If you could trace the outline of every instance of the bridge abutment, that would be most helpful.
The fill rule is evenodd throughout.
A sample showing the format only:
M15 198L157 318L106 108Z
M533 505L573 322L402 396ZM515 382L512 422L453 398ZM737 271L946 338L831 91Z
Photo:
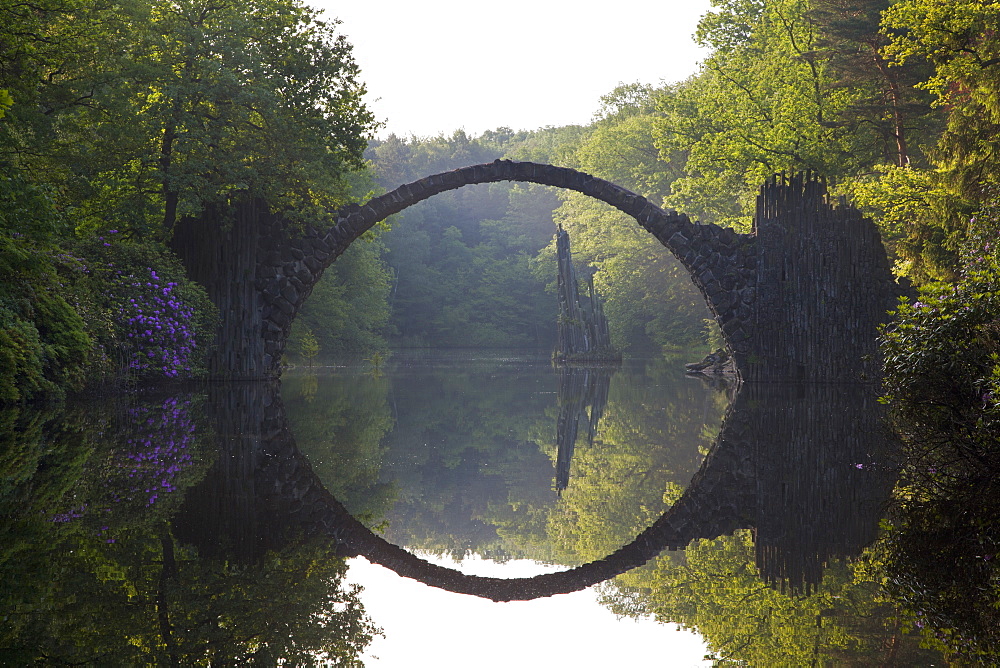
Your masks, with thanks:
M889 311L894 309L900 290L892 274L876 225L851 206L831 201L822 182L801 174L790 177L777 176L762 187L757 202L754 230L756 251L755 284L756 297L747 341L732 347L744 382L876 382L879 377L878 327L889 321Z

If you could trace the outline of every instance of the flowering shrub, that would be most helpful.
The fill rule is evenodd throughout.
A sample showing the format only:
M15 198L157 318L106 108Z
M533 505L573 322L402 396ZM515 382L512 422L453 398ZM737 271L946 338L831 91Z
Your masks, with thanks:
M894 324L884 332L882 341L885 369L885 401L890 404L896 428L910 451L907 463L923 474L934 468L939 483L947 472L950 463L965 471L969 463L982 463L984 458L994 458L1000 465L1000 256L996 248L1000 217L999 212L990 220L971 221L979 227L964 250L964 266L958 283L932 285L923 289L919 300L911 305L901 304Z
M216 310L201 287L186 279L184 271L174 256L151 245L117 238L117 233L112 230L81 245L81 251L89 260L86 271L90 278L90 289L81 308L90 315L90 327L98 340L107 361L105 371L142 379L172 379L190 377L201 371L215 331Z
M160 406L142 406L130 409L129 414L135 429L126 441L118 463L120 485L115 494L117 501L128 501L149 506L157 502L161 494L177 491L177 478L192 462L191 446L195 437L195 424L190 412L190 400L172 397L163 401Z
M192 361L197 347L193 326L194 310L177 295L178 282L160 280L155 269L148 268L149 275L147 281L133 280L130 284L137 296L131 296L119 311L126 324L127 337L132 344L127 367L144 375L158 375L173 378L181 374L190 374Z
M51 516L51 521L57 523L84 521L106 542L114 542L117 530L138 518L148 519L150 510L167 502L169 508L176 508L184 496L173 494L187 487L200 478L208 464L200 450L200 436L196 419L197 411L190 396L182 395L134 405L116 413L125 417L124 424L116 424L117 420L109 421L102 430L102 442L97 454L90 459L87 472L73 495L74 505Z

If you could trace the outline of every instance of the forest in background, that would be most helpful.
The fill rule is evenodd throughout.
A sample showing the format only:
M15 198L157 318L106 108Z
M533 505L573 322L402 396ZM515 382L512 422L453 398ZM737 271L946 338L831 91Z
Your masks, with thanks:
M922 285L961 280L964 244L988 230L996 182L997 66L996 3L962 0L718 0L699 25L696 40L711 51L698 73L682 83L623 84L606 94L588 126L492 130L479 135L374 138L376 123L361 101L365 90L345 39L296 0L269 0L244 10L229 2L200 12L196 1L171 6L158 0L46 0L33 8L4 2L0 46L0 228L4 229L0 388L6 401L55 393L101 376L176 377L198 373L218 315L169 250L174 222L196 220L207 230L222 228L248 198L284 215L290 224L322 225L334 207L442 171L501 158L552 163L594 174L702 221L748 231L757 187L773 173L807 169L823 175L877 222L899 273ZM294 324L289 361L402 347L552 347L555 317L553 234L558 223L568 230L582 274L593 272L619 349L665 351L719 346L719 333L688 276L669 253L622 214L581 195L507 182L449 192L403 212L350 247L316 288ZM168 327L146 327L152 309ZM163 305L153 298L165 287L171 292Z

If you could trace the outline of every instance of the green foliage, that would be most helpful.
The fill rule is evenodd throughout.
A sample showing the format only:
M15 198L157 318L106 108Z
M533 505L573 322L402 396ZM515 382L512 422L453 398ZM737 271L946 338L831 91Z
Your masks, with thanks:
M716 50L705 62L703 73L660 101L663 116L657 124L658 143L664 156L683 154L685 175L675 182L667 204L709 221L742 229L753 210L753 198L760 184L772 174L785 170L812 169L831 178L850 173L873 160L870 139L834 121L858 95L849 89L836 87L818 46L817 26L807 15L808 4L802 0L777 0L763 3L720 3L720 11L706 15L698 32L701 43Z
M857 95L837 117L835 122L871 140L882 156L881 161L899 167L926 166L926 151L940 130L940 115L931 108L929 95L916 86L931 73L926 63L914 61L904 65L890 60L884 49L890 42L889 36L880 30L881 14L893 3L888 0L812 0L807 14L816 24L818 32L817 46L830 69L835 86L849 88Z
M934 0L903 0L892 5L884 13L883 30L891 39L885 50L895 65L927 64L931 70L919 86L934 94L947 119L947 124L938 141L932 155L937 172L933 183L941 190L931 214L918 219L922 244L916 249L927 262L927 271L915 278L940 277L955 281L960 265L959 250L969 232L968 221L973 212L988 204L1000 182L1000 159L994 139L1000 127L1000 42L995 29L1000 16L1000 3L971 0L945 2Z
M702 297L692 283L688 273L660 242L640 228L633 219L595 200L573 193L565 193L560 196L562 203L552 218L571 234L574 254L580 262L595 268L595 285L603 299L614 343L621 349L675 349L701 344L702 321L708 314ZM619 86L602 99L602 108L589 134L580 140L572 157L572 166L630 189L656 202L664 199L681 173L677 155L661 156L654 142L655 107L662 97L671 94L672 89L658 90L636 84ZM554 244L550 244L539 258L544 262L553 262Z
M12 402L26 399L43 392L56 390L53 384L45 379L42 364L43 348L36 329L31 323L21 320L5 309L0 312L0 399L4 402Z
M882 595L878 583L864 577L865 562L855 565L835 562L827 567L818 591L808 596L786 594L762 582L754 563L754 548L751 532L742 531L733 536L694 542L677 558L659 557L652 568L637 570L620 578L630 589L605 595L605 602L622 614L654 614L659 621L676 623L699 632L709 645L714 665L785 666L831 665L846 666L878 665L892 657L905 666L935 665L935 654L919 649L917 636L904 635L892 606Z
M14 233L39 241L51 241L68 230L65 217L57 210L53 187L34 184L22 174L11 168L0 174L0 229L6 234ZM13 249L5 249L8 253Z
M996 247L997 209L981 212L976 223L981 235L974 238L966 249L967 264L960 281L953 285L939 284L926 287L921 293L920 300L912 304L900 303L895 323L884 332L882 347L886 377L886 399L901 422L901 431L906 442L933 450L931 443L947 444L959 436L972 457L984 457L997 449L995 421L1000 415L1000 265Z
M940 204L948 195L936 182L934 174L931 170L908 166L878 165L874 173L856 178L843 184L843 190L863 212L878 221L883 241L890 255L897 258L895 270L902 275L920 277L932 275L942 278L951 274L939 275L938 267L954 265L953 259L940 256L944 251L941 243L927 243L929 237L933 238L941 233L938 226L918 225L917 221L933 219L942 213Z
M208 224L223 226L233 205L253 199L295 222L328 223L332 211L351 197L345 172L360 168L367 138L377 125L362 101L364 90L346 38L300 0L256 0L250 3L143 0L43 0L35 4L0 4L0 109L6 112L0 125L0 228L5 239L0 271L24 245L52 254L41 274L73 274L72 259L54 257L71 244L73 228L85 241L73 251L83 257L88 276L67 282L68 304L84 318L85 329L94 341L96 371L143 376L198 374L201 353L208 350L215 321L203 292L184 279L182 270L151 241L168 242L176 221L212 211ZM83 341L68 338L74 324L57 296L48 301L14 295L5 319L18 318L40 330L36 347L29 327L18 325L5 334L13 348L4 371L24 375L28 394L38 394L45 381L64 383L54 375ZM104 249L98 236L111 227L134 242L133 249ZM4 271L4 277L48 288L18 267ZM65 327L51 328L38 317L64 322ZM227 267L213 266L208 271L220 273ZM86 354L73 361L84 367Z
M555 219L572 235L574 256L598 269L593 280L603 299L613 341L618 348L671 350L701 344L703 319L709 315L702 296L694 286L687 271L660 242L636 225L634 220L602 203L573 193L564 197L564 203L555 213ZM543 257L548 260L549 250Z
M950 2L939 0L904 0L894 4L885 12L883 22L892 40L885 52L900 63L920 57L929 59L935 67L935 73L921 86L932 91L941 102L962 102L969 97L994 113L1000 112L1000 100L997 96L997 82L993 74L1000 63L997 37L992 33L1000 18L1000 3L988 0L957 0ZM963 90L955 90L952 82L962 82L967 88Z
M361 101L364 91L347 40L313 10L297 0L260 0L248 4L228 1L212 4L142 0L102 3L48 0L35 12L8 7L4 35L13 66L0 73L0 84L11 86L15 101L0 140L0 156L11 156L20 165L45 169L44 182L57 186L62 204L71 206L76 225L88 231L110 227L145 233L164 227L167 233L178 217L199 215L203 207L245 197L262 198L291 217L323 221L347 193L340 174L357 166L375 121ZM30 42L31 35L49 35L42 45Z
M287 349L289 356L307 358L309 335L313 336L318 347L311 357L322 352L324 357L383 349L387 346L384 334L390 318L389 299L391 275L383 257L385 249L381 240L366 236L350 246L324 273L293 323Z
M64 279L56 270L61 257L55 250L45 250L26 242L0 235L0 343L0 402L20 401L47 395L61 396L65 391L79 389L83 383L91 351L91 339L80 316L63 295L70 296Z
M94 402L53 409L11 408L0 411L0 526L6 539L0 547L0 607L10 613L0 633L0 664L94 663L112 665L358 665L357 657L377 630L365 616L355 589L341 583L347 567L326 544L304 541L287 544L252 564L208 558L173 538L168 524L190 487L206 474L205 425L199 420L198 401L175 397L126 405ZM160 495L150 500L151 487Z
M532 272L532 259L554 234L551 216L556 197L543 187L506 184L488 184L445 193L401 213L383 238L387 249L385 259L392 272L390 341L397 346L474 347L549 347L554 339L556 303L554 296L545 293L545 282ZM401 182L500 157L496 139L471 139L459 131L451 138L405 141L393 137L373 147L374 169L383 187L394 187Z
M302 357L309 361L311 366L312 361L320 351L320 346L318 341L312 331L307 328L302 338Z
M601 293L617 345L622 347L675 349L701 343L702 320L707 314L702 298L683 269L657 241L624 216L586 198L530 185L491 184L443 194L399 214L385 240L394 277L392 296L394 345L551 347L555 328L553 217L572 232L575 254L598 271L595 280ZM570 165L660 201L680 173L677 157L662 159L653 139L657 99L669 93L638 84L622 85L604 97L595 123L588 128L551 128L518 136L503 129L473 139L460 132L448 138L402 140L394 137L373 145L371 154L382 186L389 188L405 181L501 156Z
M893 531L886 539L888 588L907 606L912 624L923 627L929 640L960 660L994 662L1000 651L995 602L999 594L996 561L1000 537L997 533L997 472L1000 468L1000 261L996 246L1000 223L1000 213L995 205L981 211L970 224L973 232L962 251L964 266L957 283L925 286L915 304L900 304L894 324L883 332L882 347L885 363L885 400L890 406L893 427L903 442L904 453Z
M0 175L0 402L10 402L63 393L81 387L90 356L91 342L80 317L68 301L74 284L73 259L56 247L59 232L66 230L65 219L57 210L49 188L34 185L15 169Z
M124 239L114 230L103 235L80 242L73 249L85 259L86 265L80 268L87 276L78 285L78 308L87 321L87 327L95 342L99 364L97 370L109 376L155 379L196 376L204 372L206 357L214 345L218 311L201 286L187 279L183 267L171 253L155 242L140 242ZM171 331L170 337L162 338L155 334Z

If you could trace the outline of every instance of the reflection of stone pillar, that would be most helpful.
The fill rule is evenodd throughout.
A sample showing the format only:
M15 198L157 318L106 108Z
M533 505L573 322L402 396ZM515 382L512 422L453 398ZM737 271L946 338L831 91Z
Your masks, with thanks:
M210 385L206 411L215 434L218 453L216 462L202 481L188 491L183 506L173 520L174 535L180 540L195 545L202 555L233 560L252 564L270 549L279 549L290 541L324 535L337 542L342 553L348 551L343 540L343 522L357 522L325 489L313 473L308 461L297 448L288 426L277 383L249 382Z
M187 492L184 503L172 522L177 539L196 545L201 554L251 563L258 559L273 543L275 537L272 527L268 525L259 497L260 460L267 443L274 439L273 416L269 416L278 402L278 384L265 382L209 384L206 410L209 424L214 433L217 450L217 459L202 481Z

